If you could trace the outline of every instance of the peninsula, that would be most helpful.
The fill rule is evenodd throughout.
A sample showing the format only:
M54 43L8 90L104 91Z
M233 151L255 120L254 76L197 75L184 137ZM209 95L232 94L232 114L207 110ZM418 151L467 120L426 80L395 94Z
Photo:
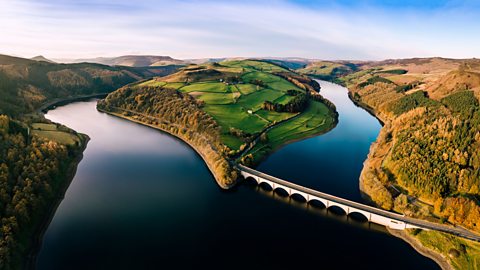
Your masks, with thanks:
M110 94L103 100L99 101L97 108L101 111L160 129L180 138L193 147L205 161L221 188L231 188L236 182L238 174L233 167L236 162L251 166L257 164L270 152L293 140L297 140L326 132L334 127L337 122L337 114L334 105L319 94L320 87L316 81L301 75L287 68L267 61L255 60L230 60L199 65L191 64L170 75L128 85Z

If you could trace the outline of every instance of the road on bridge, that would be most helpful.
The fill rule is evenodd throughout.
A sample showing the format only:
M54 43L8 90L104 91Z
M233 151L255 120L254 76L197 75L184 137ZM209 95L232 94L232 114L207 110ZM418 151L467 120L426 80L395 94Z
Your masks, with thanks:
M445 225L409 217L381 209L359 203L321 192L295 184L269 175L245 166L238 163L237 167L240 171L263 179L302 193L308 194L312 196L321 198L332 202L364 211L370 213L384 217L389 219L401 221L409 225L414 225L410 227L416 227L428 230L434 230L451 234L474 241L480 242L480 236L466 229L456 226L449 226ZM308 199L306 198L308 204Z

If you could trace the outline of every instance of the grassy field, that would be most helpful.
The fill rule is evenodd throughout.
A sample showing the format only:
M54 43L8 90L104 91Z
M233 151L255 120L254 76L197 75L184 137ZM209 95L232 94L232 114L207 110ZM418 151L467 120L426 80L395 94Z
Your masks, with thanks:
M230 91L228 87L223 83L219 82L204 82L202 83L197 83L189 85L182 87L181 91L184 92L201 92L220 93L225 93Z
M283 92L271 89L262 89L258 91L242 97L237 103L246 108L251 110L256 111L260 109L264 101L273 101L276 99L285 95Z
M77 135L64 131L58 130L56 124L36 123L31 124L31 133L34 135L58 142L63 144L70 145L74 145L80 143L80 139Z
M139 84L137 85L141 87L144 86L149 86L156 87L156 86L160 87L166 85L167 83L165 82L153 80L149 80L147 81Z
M242 95L247 95L255 92L260 90L261 88L261 87L256 85L250 84L237 84L236 87Z
M205 111L214 117L217 122L223 127L226 133L232 127L242 130L247 133L253 134L262 130L269 124L265 121L253 114L249 114L244 107L238 104L232 104L227 106L223 105L206 105L204 108Z
M153 86L160 86L177 89L194 97L204 102L203 109L215 119L222 128L222 136L223 143L233 150L237 150L248 141L246 137L251 137L277 122L288 119L297 114L291 113L262 110L262 106L265 101L286 104L295 97L286 94L288 90L304 91L283 78L274 74L276 72L289 72L288 70L273 64L261 61L249 60L239 60L237 61L226 61L218 63L208 63L200 66L192 65L185 68L179 72L163 78L158 78L143 83L140 85ZM323 115L312 116L313 108L319 107L315 104L305 112L308 118L313 118L319 121L325 120ZM290 126L283 127L282 132L291 128L297 128L297 121ZM281 134L278 143L285 138L289 138ZM232 128L237 130L235 135L230 133ZM298 131L294 131L298 136L302 135Z
M294 99L294 96L286 95L284 95L274 100L275 103L284 104L289 104L287 103Z
M422 243L422 245L443 255L449 260L454 268L459 270L463 269L480 270L480 243L475 242L463 239L447 234L434 231L421 231L414 236Z
M322 103L314 101L310 101L309 107L305 111L295 118L280 124L276 126L267 132L267 136L268 140L265 142L260 142L246 154L253 154L255 164L273 150L277 149L288 142L304 138L318 134L320 134L332 128L335 124L335 119L331 116L328 108Z

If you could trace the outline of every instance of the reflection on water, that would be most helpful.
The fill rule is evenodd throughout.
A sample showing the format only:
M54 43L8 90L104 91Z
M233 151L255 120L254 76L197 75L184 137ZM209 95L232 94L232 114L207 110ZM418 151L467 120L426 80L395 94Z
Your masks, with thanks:
M195 152L182 142L164 133L133 123L97 112L95 108L95 101L70 104L48 112L47 117L89 135L91 139L76 175L45 234L43 244L38 257L37 268L42 270L71 269L189 269L198 268L219 269L279 269L307 267L330 269L439 269L434 263L418 254L407 244L368 224L356 221L352 218L306 204L270 191L245 183L230 191L224 191L219 188L201 159ZM357 187L357 182L332 183L348 190L350 185ZM268 168L279 176L284 168ZM309 149L321 156L322 150Z

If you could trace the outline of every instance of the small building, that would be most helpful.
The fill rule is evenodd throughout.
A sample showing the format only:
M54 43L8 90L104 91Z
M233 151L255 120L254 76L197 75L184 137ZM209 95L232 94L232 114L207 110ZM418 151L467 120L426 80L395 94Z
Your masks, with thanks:
M250 114L253 114L253 111L251 110L246 111Z

